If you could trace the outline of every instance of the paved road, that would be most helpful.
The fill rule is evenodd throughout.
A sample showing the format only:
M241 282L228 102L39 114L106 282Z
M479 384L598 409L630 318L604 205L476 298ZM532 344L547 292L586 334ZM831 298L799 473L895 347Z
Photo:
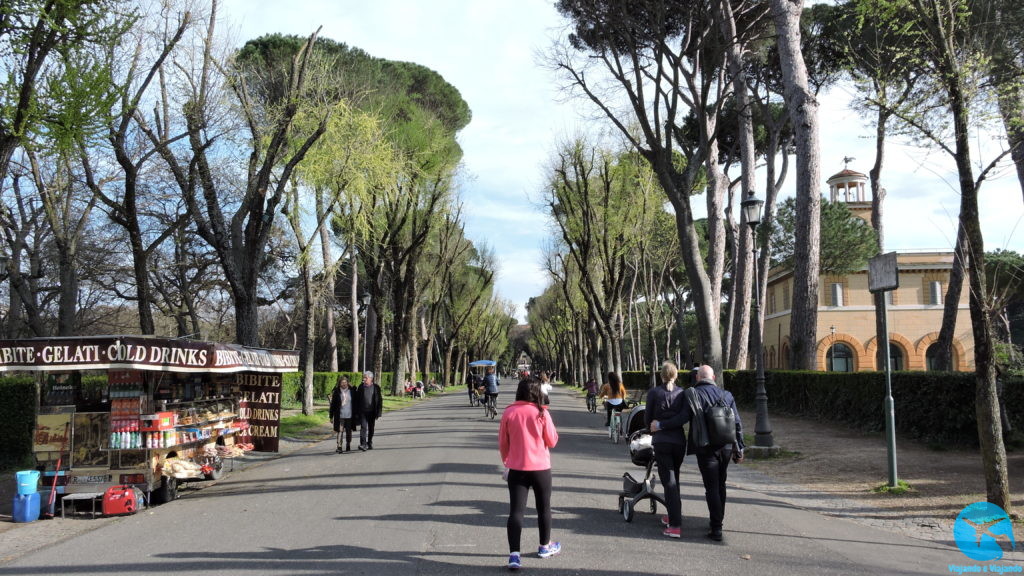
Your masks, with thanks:
M233 574L308 575L331 574L482 574L503 572L507 554L505 531L507 497L496 447L497 421L484 420L481 408L470 408L464 393L451 393L384 416L378 425L375 451L335 455L333 441L325 441L232 474L215 486L189 493L177 501L127 518L96 520L98 527L5 562L0 555L0 574ZM562 438L554 453L554 537L565 546L562 555L544 560L524 554L524 570L554 574L733 574L949 574L948 564L976 565L947 544L917 540L804 510L758 491L758 482L745 483L742 467L733 468L724 544L704 540L707 523L702 491L692 458L684 468L684 519L682 540L663 538L658 517L643 510L628 524L615 509L623 472L643 475L630 461L623 445L612 445L603 434L603 415L588 414L574 391L555 388L551 407ZM534 518L529 515L523 537L524 550L532 550L537 538ZM506 381L499 406L509 403L512 384ZM93 522L69 519L46 524Z

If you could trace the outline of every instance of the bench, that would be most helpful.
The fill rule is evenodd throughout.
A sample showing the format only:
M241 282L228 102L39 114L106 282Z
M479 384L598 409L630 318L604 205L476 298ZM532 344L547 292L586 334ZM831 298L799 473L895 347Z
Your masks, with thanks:
M102 503L104 492L87 492L85 493L77 493L64 495L61 501L61 516L63 520L65 517L65 507L69 500L73 502L83 500L89 500L91 503L91 514L92 518L96 518L96 508L97 502ZM73 503L73 514L74 512L74 505Z

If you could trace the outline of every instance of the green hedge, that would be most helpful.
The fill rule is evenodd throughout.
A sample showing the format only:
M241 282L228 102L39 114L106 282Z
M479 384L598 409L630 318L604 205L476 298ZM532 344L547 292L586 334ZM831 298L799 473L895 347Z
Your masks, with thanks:
M359 385L362 379L362 372L315 372L313 378L314 400L328 400L339 375L347 376L353 386ZM282 400L284 404L293 403L301 403L302 398L303 372L283 373L282 388ZM393 381L393 373L386 372L381 374L378 383L384 391L389 391ZM424 378L424 373L418 373L418 379L428 383L429 377ZM432 377L439 380L441 375L434 373Z
M769 412L841 422L866 431L882 431L885 427L884 401L885 395L885 374L880 372L835 373L808 371L772 371L765 374ZM901 435L941 444L978 445L975 411L975 376L971 373L947 372L894 372L891 378L896 428ZM1019 430L1024 424L1024 379L1006 379L1003 391L1004 405L1012 426ZM755 376L754 371L726 371L724 386L733 393L739 405L754 408Z
M36 401L36 386L34 376L0 377L0 438L4 439L0 444L0 468L22 467L31 462L32 434L35 423Z

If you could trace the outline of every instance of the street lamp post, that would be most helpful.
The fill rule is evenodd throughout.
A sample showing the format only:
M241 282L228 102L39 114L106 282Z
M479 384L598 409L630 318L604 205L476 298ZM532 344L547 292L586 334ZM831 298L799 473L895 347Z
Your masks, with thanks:
M753 287L754 297L753 302L755 334L754 342L755 350L756 374L755 405L756 410L754 446L762 448L770 448L774 446L774 441L767 411L767 396L765 386L763 347L763 328L761 320L760 299L756 242L756 230L759 223L763 201L758 198L752 192L741 204L745 219L751 231L753 259Z
M830 366L827 366L827 369L831 371L835 371L835 348L834 350L836 326L831 324L830 329L831 337L830 348L831 362Z
M361 302L366 314L366 323L363 337L362 370L364 371L368 370L367 363L367 351L370 346L370 317L372 310L370 307L371 300L371 296L368 292L361 295Z

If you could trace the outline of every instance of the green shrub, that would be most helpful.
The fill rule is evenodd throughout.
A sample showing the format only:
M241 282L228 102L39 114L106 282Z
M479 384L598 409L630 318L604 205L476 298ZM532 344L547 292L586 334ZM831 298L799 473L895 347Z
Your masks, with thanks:
M646 371L632 371L628 372L623 372L621 375L624 386L629 390L631 394L640 393L642 394L649 390L651 383L651 373ZM661 377L656 375L656 378Z
M362 372L315 372L313 376L313 395L315 401L325 401L329 399L339 376L347 376L352 386L358 386L362 380ZM301 405L303 394L303 387L304 381L302 372L283 374L282 391L282 404L288 406L296 406ZM393 380L392 372L384 372L378 380L378 384L385 393L390 391ZM419 372L414 380L421 380L426 384L431 376L439 381L440 375L437 373L432 373L425 378L425 373Z
M885 427L885 374L881 372L865 372L847 373L804 371L771 371L765 373L765 386L768 397L769 412L841 422L865 431L882 431ZM949 372L901 372L892 372L891 379L896 428L900 434L934 444L978 445L975 414L975 376L971 373ZM755 377L754 371L726 371L724 387L730 390L740 406L754 407ZM1024 426L1024 379L1006 379L1003 389L1004 406L1013 428Z
M34 376L28 376L16 376L0 377L0 438L5 439L0 444L0 468L5 469L23 466L32 459L32 434L35 422L37 390Z

